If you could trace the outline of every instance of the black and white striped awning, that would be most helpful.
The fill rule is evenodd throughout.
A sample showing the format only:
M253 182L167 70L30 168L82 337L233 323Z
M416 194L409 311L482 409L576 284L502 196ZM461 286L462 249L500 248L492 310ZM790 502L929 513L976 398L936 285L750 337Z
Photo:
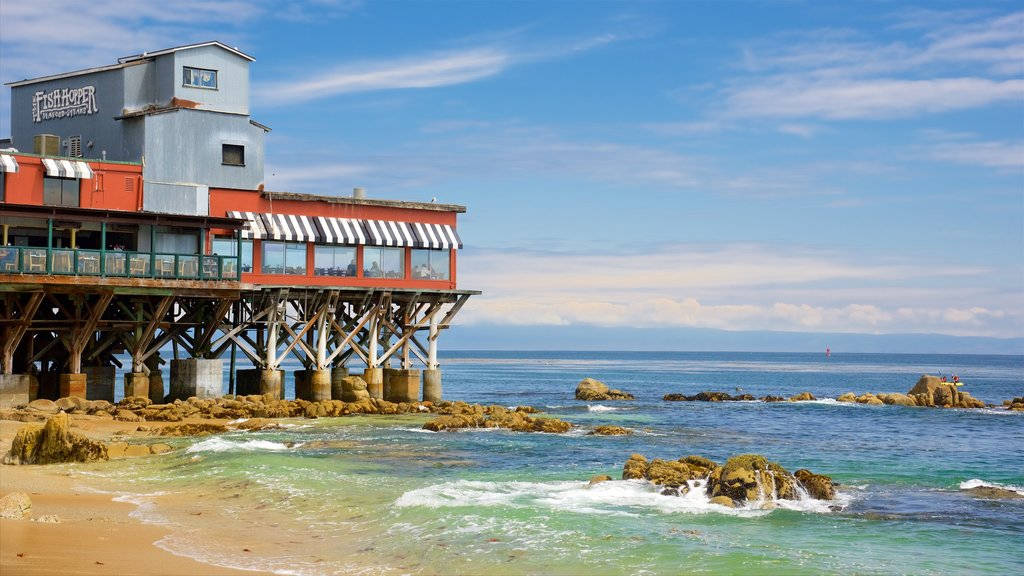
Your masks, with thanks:
M413 246L419 248L442 249L461 249L463 245L461 240L454 228L451 225L441 224L412 223L411 225L417 237L417 242Z
M320 234L319 241L331 244L344 244L348 245L367 244L366 234L360 221L354 219L326 217L316 217L312 220Z
M14 173L18 171L18 164L16 160L13 156L2 154L0 154L0 172Z
M52 177L90 179L93 177L93 173L89 166L86 162L75 160L71 160L47 158L43 158L42 161L45 167L46 175Z
M249 239L261 239L267 237L267 232L258 213L251 212L229 211L228 216L234 218L246 220L246 225L240 230L242 238Z
M262 214L261 217L265 226L269 239L304 242L314 242L320 240L312 223L312 218L304 215L280 214Z
M228 216L248 221L241 232L243 238L265 239L333 244L424 248L433 249L461 249L463 245L454 227L447 225L378 220L365 220L316 216L229 211Z

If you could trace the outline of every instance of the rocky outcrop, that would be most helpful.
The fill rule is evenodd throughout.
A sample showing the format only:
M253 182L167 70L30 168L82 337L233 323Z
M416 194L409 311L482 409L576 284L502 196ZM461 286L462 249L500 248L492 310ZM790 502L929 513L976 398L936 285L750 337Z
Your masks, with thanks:
M12 492L0 498L0 518L21 520L21 519L30 519L32 506L30 497L26 494L21 492Z
M31 425L24 427L17 432L10 451L3 459L4 464L44 464L66 462L87 462L108 459L107 449L103 443L94 441L69 430L68 415L61 411L48 419L44 426Z
M625 400L635 400L633 395L619 390L611 389L602 382L592 378L584 378L578 385L575 391L575 398L579 400L590 401Z
M154 444L135 444L120 442L113 442L106 445L108 457L112 459L131 457L137 457L161 454L174 450L170 445L160 443Z
M591 477L588 483L588 487L605 482L612 480L612 477L608 475L596 475Z
M195 436L200 436L227 432L228 428L223 425L211 423L187 423L175 425L165 426L157 429L150 430L150 435L172 437Z
M752 401L757 399L749 394L743 394L734 396L724 392L704 391L691 396L676 393L666 394L663 398L664 401L694 401L713 402L736 401Z
M523 432L535 432L564 433L573 427L570 423L552 418L537 418L528 416L526 411L517 410L510 410L501 406L489 406L485 407L477 405L471 407L467 406L467 410L461 413L453 413L440 416L424 424L422 428L436 432L466 428L501 428Z
M835 498L835 484L829 476L815 474L805 469L799 469L794 473L794 477L804 488L812 498L823 500L831 500Z
M1024 397L1017 397L1003 402L1003 406L1009 410L1018 411L1024 411Z
M917 406L915 399L905 394L895 393L881 393L875 396L884 404L887 405L912 406Z
M346 402L358 402L370 399L370 395L367 389L367 384L364 379L358 376L347 376L342 381L342 400Z
M632 430L623 427L607 425L596 426L593 431L589 432L588 435L600 435L607 436L628 435L632 434Z
M961 490L979 498L990 499L1009 499L1013 500L1020 499L1024 499L1024 494L1015 490L996 486L983 486L985 485L962 489Z
M962 391L954 384L947 382L942 382L939 377L923 374L913 388L908 392L908 396L913 397L918 406L957 408L984 408L984 403L972 397L966 391Z
M698 456L688 456L675 461L658 459L650 460L639 454L634 454L624 464L622 478L628 480L647 480L665 489L661 494L682 495L693 489L703 489L712 503L733 507L742 506L752 502L761 502L769 506L775 500L797 500L803 492L813 499L832 500L835 496L834 485L830 478L801 469L792 475L778 463L769 461L761 455L749 454L732 457L722 466L708 459ZM695 482L703 479L706 483Z
M790 402L807 401L813 401L817 399L810 392L806 391L792 396L789 399Z
M853 392L849 392L841 395L836 398L837 402L848 403L852 403L856 402L856 396Z

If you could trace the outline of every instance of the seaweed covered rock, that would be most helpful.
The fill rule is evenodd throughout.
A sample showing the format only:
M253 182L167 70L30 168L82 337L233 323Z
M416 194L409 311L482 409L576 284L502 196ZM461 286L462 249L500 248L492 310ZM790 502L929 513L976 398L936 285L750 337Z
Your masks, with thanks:
M749 394L731 395L725 392L713 391L703 391L695 395L688 395L676 393L666 394L663 398L664 401L691 401L714 402L737 401L752 401L757 399Z
M813 473L805 469L799 469L794 474L795 479L799 482L811 497L820 500L831 500L835 498L835 486L831 478L827 476Z
M552 418L542 418L528 416L526 411L520 410L509 410L500 406L489 406L485 408L477 405L478 410L469 409L463 413L447 414L439 416L424 424L423 428L428 430L437 431L467 428L501 428L523 432L565 433L572 427L571 423Z
M622 479L626 480L639 479L646 479L647 469L649 464L647 459L643 455L637 454L632 454L626 462L623 468Z
M914 398L904 394L896 393L881 393L876 395L878 399L887 405L891 405L908 406L912 407L917 405Z
M1003 406L1008 410L1017 411L1024 411L1024 397L1017 397L1003 402Z
M852 403L856 402L857 397L854 393L850 392L841 395L836 398L837 402L846 403Z
M805 391L798 394L791 396L789 399L790 402L807 401L813 401L817 399L809 391Z
M745 454L730 458L721 469L717 475L713 475L709 480L708 489L710 496L726 496L740 504L750 501L763 500L767 501L777 497L781 499L796 499L796 494L792 476L779 464L767 461L763 456L754 454Z
M370 399L370 395L367 388L367 384L364 379L358 376L346 376L342 381L342 396L341 400L347 402L358 402L366 399Z
M67 462L87 462L108 459L107 448L103 443L94 441L69 430L68 415L62 411L48 419L43 427L32 425L21 428L16 434L10 451L4 458L4 464L43 464Z
M632 430L623 427L610 425L601 425L596 427L593 431L589 432L588 435L601 435L605 436L628 435L632 434Z
M592 378L584 378L577 386L575 393L575 398L579 400L590 401L623 400L634 400L634 395L619 390L611 389L602 382Z

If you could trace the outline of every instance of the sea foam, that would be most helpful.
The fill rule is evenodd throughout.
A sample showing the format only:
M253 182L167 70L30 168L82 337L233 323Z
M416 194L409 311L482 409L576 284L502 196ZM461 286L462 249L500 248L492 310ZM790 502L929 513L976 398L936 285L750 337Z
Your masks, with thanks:
M752 502L741 508L731 508L711 503L705 492L702 480L691 481L691 490L683 496L665 496L660 494L660 489L649 482L634 480L608 481L593 485L577 481L547 482L502 482L455 480L405 492L396 502L397 507L425 507L429 508L474 507L545 508L558 511L586 514L624 516L637 516L645 512L704 514L718 513L744 517L762 516L771 512L763 509L761 502ZM798 500L780 500L776 502L778 508L817 513L829 513L832 505L846 506L849 496L837 495L836 501L822 501L805 498Z
M968 490L981 487L996 488L1014 491L1020 494L1024 495L1024 488L1014 485L995 483L975 478L960 483L958 487L962 490Z
M236 441L220 437L213 437L197 443L189 447L185 453L212 452L229 452L233 451L237 452L260 451L282 451L302 445L300 444L294 444L290 446L285 444L264 440L254 440Z

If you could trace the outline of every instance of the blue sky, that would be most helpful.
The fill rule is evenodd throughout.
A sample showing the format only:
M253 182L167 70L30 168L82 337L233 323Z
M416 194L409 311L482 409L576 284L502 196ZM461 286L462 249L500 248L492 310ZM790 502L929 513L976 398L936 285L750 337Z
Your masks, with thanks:
M463 322L485 325L603 325L815 332L936 333L963 336L1022 337L1024 330L1024 16L1015 3L652 2L648 3L412 3L183 1L169 11L152 2L13 2L0 1L0 80L12 80L116 61L116 57L196 41L219 39L252 54L252 117L274 128L267 141L267 184L269 189L344 194L361 185L374 197L464 203L470 208L458 225L468 246L460 258L460 286L485 290L464 312ZM0 96L0 134L9 133L8 90Z

